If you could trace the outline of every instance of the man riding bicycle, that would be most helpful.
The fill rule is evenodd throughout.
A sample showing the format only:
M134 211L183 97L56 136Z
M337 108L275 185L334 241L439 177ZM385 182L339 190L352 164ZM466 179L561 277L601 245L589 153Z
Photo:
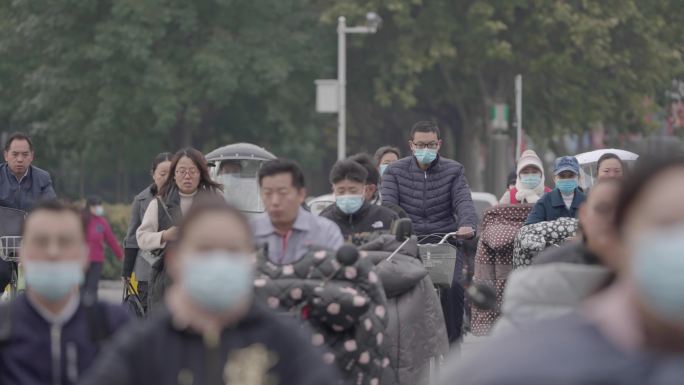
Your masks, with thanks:
M442 144L439 127L431 122L423 121L415 124L411 131L409 143L414 155L399 160L388 166L383 176L381 190L383 201L399 206L404 209L411 220L417 235L424 236L457 232L460 238L473 238L478 222L477 215L472 201L470 188L466 179L463 166L457 162L440 156L439 151ZM451 289L443 291L442 300L450 341L454 343L460 336L463 316L464 296L462 285L455 279ZM458 261L456 269L456 277L460 277L462 261Z
M34 150L32 141L28 135L21 133L15 133L10 136L4 145L4 155L5 163L0 164L0 206L20 210L25 212L29 211L36 202L40 200L52 199L56 197L49 173L32 165L34 157ZM11 279L11 264L0 259L0 296Z

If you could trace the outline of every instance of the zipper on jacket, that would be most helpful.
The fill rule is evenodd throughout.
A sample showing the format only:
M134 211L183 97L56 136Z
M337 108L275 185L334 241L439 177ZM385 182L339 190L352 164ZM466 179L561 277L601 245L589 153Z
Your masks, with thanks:
M66 343L67 376L70 383L75 384L78 382L78 353L76 344L73 342Z
M224 375L221 369L220 347L221 341L221 332L217 333L207 333L203 335L203 339L206 353L206 374L205 378L207 384L224 384L225 382Z
M426 200L427 182L428 175L427 174L427 170L425 170L424 173L424 177L423 196L423 218L426 219L427 219L427 210L426 208L427 204Z
M61 326L57 325L51 325L51 347L52 369L52 379L53 385L61 385Z

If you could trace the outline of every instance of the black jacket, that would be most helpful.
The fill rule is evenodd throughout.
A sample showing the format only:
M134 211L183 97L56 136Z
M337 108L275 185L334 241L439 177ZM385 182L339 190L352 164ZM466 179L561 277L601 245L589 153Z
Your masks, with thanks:
M386 207L373 204L366 202L359 211L351 215L343 213L335 204L328 206L319 216L329 219L339 226L343 236L347 240L349 240L357 235L367 234L380 231L389 232L394 221L399 218L396 212Z
M144 322L133 324L122 331L96 362L89 374L80 385L139 385L162 384L186 384L201 385L226 384L323 385L337 383L338 376L334 367L323 362L323 354L311 346L310 342L294 321L270 312L261 305L255 304L246 316L236 325L223 331L219 341L212 348L211 343L203 341L202 336L173 325L171 313L164 307Z
M9 305L4 304L0 312L0 384L25 385L69 385L76 384L83 373L90 367L98 353L100 343L120 329L129 319L122 307L100 304L87 306L81 301L76 312L61 326L48 323L33 306L25 295L21 295Z

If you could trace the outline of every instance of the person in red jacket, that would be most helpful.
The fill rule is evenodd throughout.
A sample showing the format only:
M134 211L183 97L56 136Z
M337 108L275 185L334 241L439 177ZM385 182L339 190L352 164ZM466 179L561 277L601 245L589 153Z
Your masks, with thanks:
M104 242L106 241L109 246L119 260L123 260L123 252L116 239L108 222L104 216L104 209L102 205L102 200L98 197L93 196L88 198L83 213L83 218L86 228L87 243L89 248L89 258L90 264L86 274L83 291L83 296L88 298L97 299L98 284L100 279L105 255L104 252Z

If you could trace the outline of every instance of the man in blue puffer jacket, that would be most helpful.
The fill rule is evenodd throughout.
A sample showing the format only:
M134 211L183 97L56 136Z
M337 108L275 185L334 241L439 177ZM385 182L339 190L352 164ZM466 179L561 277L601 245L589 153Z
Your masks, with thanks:
M412 126L409 143L414 156L401 159L391 164L383 174L381 194L384 202L400 206L413 222L414 230L417 235L443 234L456 231L464 237L473 237L478 221L477 216L472 200L470 188L464 174L464 167L456 161L440 157L438 153L442 143L439 128L433 122L421 121ZM463 312L464 293L460 281L463 259L459 258L451 290L442 294L442 300L450 342L455 342L460 336Z

